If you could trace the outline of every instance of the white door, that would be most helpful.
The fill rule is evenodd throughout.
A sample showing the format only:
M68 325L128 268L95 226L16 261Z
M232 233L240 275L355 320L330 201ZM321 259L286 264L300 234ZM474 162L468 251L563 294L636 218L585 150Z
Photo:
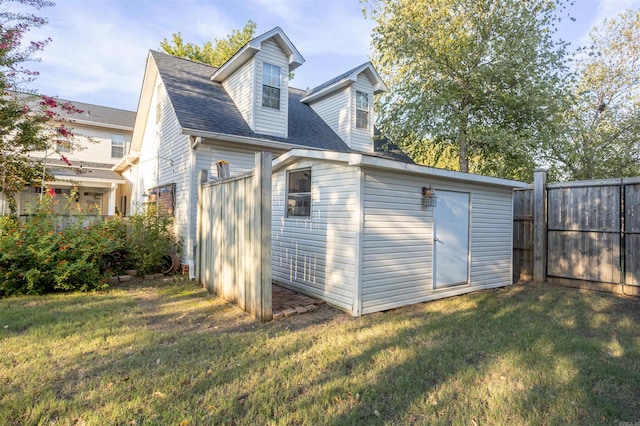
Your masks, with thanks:
M470 197L468 193L446 191L436 190L437 202L434 212L434 285L435 289L459 285L468 283L469 271L469 211Z

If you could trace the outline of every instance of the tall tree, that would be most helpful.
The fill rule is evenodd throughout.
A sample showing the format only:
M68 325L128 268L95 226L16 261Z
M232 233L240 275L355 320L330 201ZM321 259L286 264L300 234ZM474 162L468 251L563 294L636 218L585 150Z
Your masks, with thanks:
M10 7L10 3L20 3L39 11L54 4L44 0L22 0L18 1L0 0L0 190L2 194L2 215L7 211L7 201L11 207L15 207L14 194L21 191L27 184L35 184L42 175L40 165L28 157L28 152L46 149L48 138L44 131L49 118L45 112L47 107L30 96L15 92L35 77L35 73L25 68L24 63L32 58L32 54L42 49L50 40L29 43L24 47L22 41L25 34L30 30L44 25L47 20L32 13L15 11Z
M165 52L175 56L186 58L194 61L220 67L242 47L254 37L257 26L253 21L249 20L241 30L235 29L224 38L220 39L215 39L213 43L209 41L200 46L193 43L184 43L180 32L172 34L172 40L170 41L165 38L159 45Z
M630 9L592 29L590 33L590 46L578 52L576 64L578 78L574 91L574 102L564 115L564 133L550 148L550 159L560 178L574 180L640 175L640 9Z
M389 92L378 99L379 125L387 136L405 148L426 143L442 145L445 151L457 151L459 170L527 180L531 179L535 159L542 143L552 138L558 113L564 100L565 57L566 43L553 41L553 32L560 12L564 7L561 0L362 0L367 4L366 11L377 23L373 33L373 61L389 88Z

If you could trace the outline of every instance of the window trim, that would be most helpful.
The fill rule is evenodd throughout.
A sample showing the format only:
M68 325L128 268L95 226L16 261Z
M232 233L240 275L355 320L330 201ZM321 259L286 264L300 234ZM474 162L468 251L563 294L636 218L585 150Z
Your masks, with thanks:
M282 72L281 67L265 62L263 62L262 67L262 93L261 106L265 108L276 110L280 110L282 92L281 87L282 84L281 79L281 74ZM277 107L270 104L272 103L265 104L265 99L274 100L277 98L271 96L267 97L265 95L265 91L266 87L272 90L277 90L278 95L277 100ZM275 86L266 82L265 76L266 68L269 67L269 83L273 82L273 76L274 78L273 70L276 69L278 70L278 75L277 82L278 86Z
M64 137L57 137L56 140L55 144L55 148L56 152L66 154L73 154L74 150L73 147L73 142L71 139ZM62 145L60 142L65 143L63 144L68 144L68 147Z
M370 112L369 93L362 91L356 90L356 96L355 109L356 113L355 122L355 129L368 130L370 129L370 119L369 121ZM366 113L366 126L358 126L358 112L362 112ZM358 106L359 95L363 95L363 96L366 101L366 110Z
M124 158L126 149L126 140L125 135L115 134L111 134L111 158ZM120 156L114 156L114 148L121 148L122 150L122 155ZM114 146L114 137L120 137L122 141L117 141L117 143L121 143L123 145Z
M311 218L313 207L313 199L312 195L313 191L313 172L311 167L306 167L304 168L288 170L287 169L285 179L286 179L285 192L284 217L288 219L299 220L310 220ZM310 173L309 178L309 186L310 192L296 192L292 194L308 194L309 198L309 215L290 215L289 210L290 182L290 173L305 172L307 171Z

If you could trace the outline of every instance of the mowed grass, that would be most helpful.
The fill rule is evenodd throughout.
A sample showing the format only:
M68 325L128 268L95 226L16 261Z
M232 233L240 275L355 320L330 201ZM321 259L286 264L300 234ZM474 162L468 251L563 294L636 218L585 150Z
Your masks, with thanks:
M390 424L603 424L640 421L640 299L531 283L476 293L356 318L326 306L318 311L266 324L257 323L244 313L188 282L115 289L100 293L8 298L0 301L0 424L97 424L245 424L249 425Z

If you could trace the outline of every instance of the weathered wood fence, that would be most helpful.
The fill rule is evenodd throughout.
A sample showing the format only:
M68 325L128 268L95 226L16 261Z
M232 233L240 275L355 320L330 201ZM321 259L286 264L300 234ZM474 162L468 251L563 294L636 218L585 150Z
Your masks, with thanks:
M566 285L636 295L640 295L640 178L627 178L546 184L545 171L536 171L533 188L515 191L514 196L514 252L513 261L514 279L532 279L536 281L548 281Z
M226 300L236 304L242 309L252 314L260 321L272 320L271 224L271 165L272 157L270 153L256 153L255 168L251 171L241 175L208 182L207 170L200 171L200 182L198 206L196 267L196 278L197 282Z

